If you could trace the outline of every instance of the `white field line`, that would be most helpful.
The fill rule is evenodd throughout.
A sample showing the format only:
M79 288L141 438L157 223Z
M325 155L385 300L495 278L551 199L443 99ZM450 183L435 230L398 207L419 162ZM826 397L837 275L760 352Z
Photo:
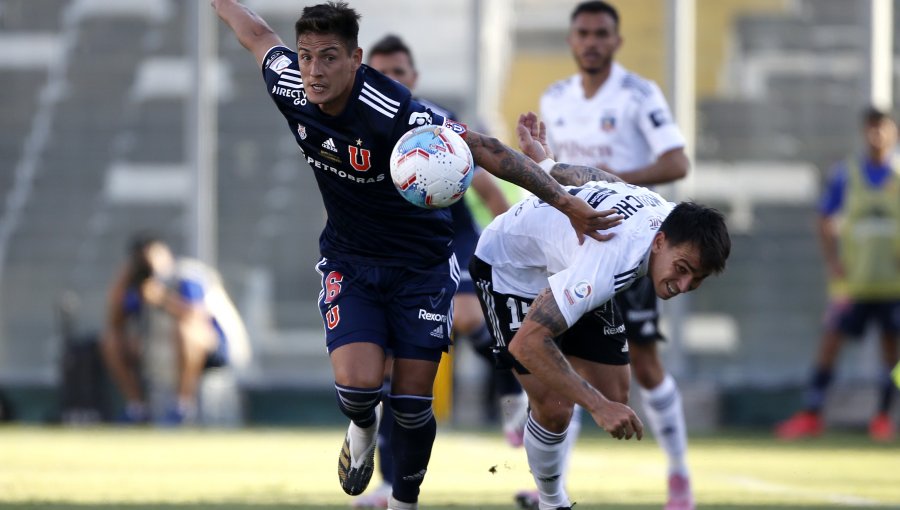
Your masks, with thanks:
M736 475L720 474L712 476L720 480L746 489L773 494L783 494L813 500L823 500L834 504L850 506L874 506L883 505L884 503L868 498L838 493L826 493L819 490L802 488L794 485L772 482L743 475Z
M795 485L772 482L758 478L739 474L695 472L692 478L699 478L708 479L733 485L751 491L772 494L780 494L808 501L823 501L838 505L851 507L870 506L882 506L890 504L869 498L839 493L827 493L817 489L807 489ZM642 476L664 476L665 470L663 466L649 463L637 467L636 471Z

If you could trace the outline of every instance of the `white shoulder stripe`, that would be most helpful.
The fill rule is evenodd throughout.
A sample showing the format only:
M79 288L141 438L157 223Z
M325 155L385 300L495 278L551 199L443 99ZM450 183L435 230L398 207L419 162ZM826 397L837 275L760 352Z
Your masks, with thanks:
M378 105L377 105L362 95L359 96L360 101L370 106L377 111L381 113L389 118L393 118L396 112L392 113L387 111Z
M372 92L387 103L395 107L399 107L400 103L396 101L389 98L374 88L374 87L370 86L368 82L364 82L363 87L364 92L367 90Z
M390 105L377 96L376 96L366 89L363 89L359 97L363 99L364 96L378 104L386 110L394 114L397 112L397 108Z
M288 87L298 89L296 88L302 89L304 88L301 76L298 71L287 68L280 73L279 78L278 85L282 85Z
M281 85L289 88L298 89L303 89L304 85L301 83L292 82L288 81L280 80L276 84Z

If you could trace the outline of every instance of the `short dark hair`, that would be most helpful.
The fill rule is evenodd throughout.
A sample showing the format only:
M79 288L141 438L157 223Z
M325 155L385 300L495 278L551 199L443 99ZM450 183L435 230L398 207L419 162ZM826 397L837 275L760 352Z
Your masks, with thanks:
M670 245L676 246L685 243L689 243L699 248L700 252L700 263L703 269L716 273L720 273L725 269L726 261L731 251L731 242L724 217L719 210L689 201L678 204L671 212L661 225L659 231L664 233Z
M874 106L868 106L863 111L861 117L863 127L874 126L886 120L894 122L888 113Z
M592 0L579 3L572 12L569 22L573 22L577 16L583 13L604 13L609 15L614 21L617 27L619 26L620 22L619 14L615 7L605 1L597 0Z
M388 34L379 40L369 49L368 56L369 60L376 55L389 55L400 52L404 53L408 56L411 67L415 70L415 64L411 50L399 36L392 34Z
M146 249L150 246L157 243L164 243L161 237L153 231L143 231L135 234L128 242L129 272L129 277L128 279L130 287L138 287L153 275L153 271L146 256Z
M337 2L329 1L329 2L306 7L302 11L301 17L295 22L295 39L299 40L301 34L307 33L336 35L344 42L350 52L358 47L359 21L361 17L354 9L349 7L347 3L341 1Z

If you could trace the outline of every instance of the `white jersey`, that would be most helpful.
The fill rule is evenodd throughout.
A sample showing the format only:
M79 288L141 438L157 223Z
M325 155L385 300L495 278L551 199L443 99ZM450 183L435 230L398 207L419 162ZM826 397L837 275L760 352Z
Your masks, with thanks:
M568 190L598 210L615 209L624 217L624 222L608 231L616 235L604 243L588 238L580 246L567 216L535 197L526 198L493 220L482 233L475 252L476 256L492 266L493 287L496 292L534 299L544 288L550 287L567 324L571 326L586 313L598 307L647 273L651 243L660 225L675 206L656 193L645 188L624 183L590 182L580 186L566 186Z
M166 282L167 286L176 291L181 298L192 305L202 307L210 315L215 327L224 338L228 345L228 361L230 365L241 368L248 364L251 356L248 334L243 321L233 302L225 290L219 272L198 260L188 258L179 258L176 263L173 274Z
M650 165L664 152L685 146L684 138L675 124L663 94L655 83L630 72L614 61L609 77L592 98L586 98L579 74L551 85L543 95L540 102L541 116L547 127L547 138L558 162L607 168L617 172L627 172Z

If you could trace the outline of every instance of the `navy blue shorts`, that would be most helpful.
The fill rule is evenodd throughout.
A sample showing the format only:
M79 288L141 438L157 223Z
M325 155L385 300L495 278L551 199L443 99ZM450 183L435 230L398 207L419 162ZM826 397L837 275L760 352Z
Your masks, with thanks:
M209 368L216 368L228 365L229 361L229 353L227 337L219 324L213 319L213 327L217 337L215 349L208 353L204 365L204 369Z
M460 282L457 292L462 293L474 294L476 292L474 284L468 268L471 259L474 254L478 239L478 233L472 230L465 230L456 234L453 239L453 248L458 264L461 269Z
M851 301L841 300L831 302L826 310L825 323L826 328L838 331L850 337L861 338L868 323L872 321L876 323L881 331L896 334L900 329L900 301Z
M346 263L323 258L315 267L322 276L322 289L319 296L319 306L326 334L326 346L329 353L343 345L360 342L374 343L391 352L395 358L439 361L442 353L447 351L451 341L450 332L452 328L452 299L458 287L459 271L455 257L451 257L447 262L430 268L389 267Z

